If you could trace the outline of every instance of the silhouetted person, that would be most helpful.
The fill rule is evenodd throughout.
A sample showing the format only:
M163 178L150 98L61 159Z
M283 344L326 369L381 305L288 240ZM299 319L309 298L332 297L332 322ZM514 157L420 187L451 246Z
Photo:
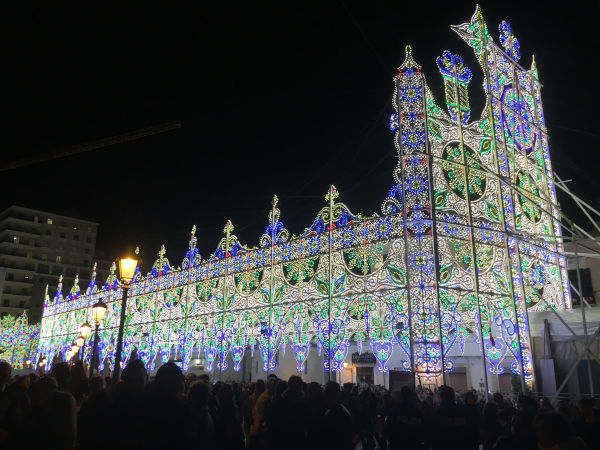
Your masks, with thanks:
M588 449L585 443L580 437L576 436L571 427L563 416L554 412L546 412L538 415L534 421L534 428L538 446L539 449L581 450Z
M327 408L323 391L320 384L312 381L307 387L308 417L308 427L307 436L308 448L314 449L320 446L319 440L321 434L322 422L321 422Z
M184 384L184 377L180 368L174 362L167 362L158 369L153 386L153 391L146 394L142 404L142 412L143 436L138 436L146 445L136 445L136 447L143 448L159 449L180 448L188 447L194 444L194 439L197 435L197 425L194 421L194 417L191 410L183 398Z
M258 397L254 406L250 431L251 443L258 449L266 447L266 428L264 423L263 423L265 411L274 397L276 388L277 380L270 377L267 384L267 389Z
M443 385L439 387L440 404L433 416L434 427L438 431L432 435L432 447L434 450L441 449L454 449L461 450L471 448L466 418L462 409L456 403L454 390L449 386Z
M385 433L389 441L389 449L392 450L404 448L415 449L420 449L425 448L425 441L426 437L423 413L418 409L416 396L408 387L404 386L400 391L396 391L392 393L392 407L386 418Z
M109 397L104 385L104 378L100 375L94 375L89 382L89 395L83 402L80 409L78 417L78 440L79 448L89 450L103 449L113 447L110 438L114 436L112 433L98 433L98 424L105 423L108 417L114 422L116 418L110 408ZM119 439L123 437L118 433ZM128 420L128 427L130 423Z
M322 424L320 431L319 448L324 449L337 449L344 450L353 448L353 435L351 414L341 402L341 398L340 386L337 382L329 381L326 385L324 390L326 405L327 408L324 414Z
M215 425L215 440L216 448L220 450L244 450L243 436L241 426L241 422L234 400L232 386L224 383L218 393L219 407Z
M60 391L71 393L71 371L68 363L64 362L60 362L53 365L51 374L55 379L57 383L58 389Z
M305 449L307 444L307 434L309 409L304 395L302 379L298 376L292 375L287 383L280 380L276 394L276 397L269 409L268 416L266 419L269 438L269 449L274 450L282 450L284 449L295 450ZM277 393L282 390L280 397Z
M11 420L11 416L9 414L11 407L11 397L6 391L8 385L11 379L12 368L8 362L4 361L0 361L0 444L6 444L13 424Z
M204 449L211 450L215 448L214 444L215 440L215 427L212 417L208 408L209 388L207 384L203 381L195 381L190 385L188 396L188 402L195 415L195 420L197 424L198 432L197 440L199 448Z
M574 423L573 427L576 433L584 440L587 445L589 450L600 450L600 419L594 408L595 399L591 398L584 398L579 401L578 407L579 417Z
M57 390L58 386L55 380L49 377L43 377L35 384L38 385L34 391L34 397L32 414L27 426L30 431L25 439L19 439L20 447L35 449L46 448L49 444L53 449L62 450L71 450L75 448L77 433L76 405L74 398L70 393Z
M497 441L495 446L497 450L524 450L535 449L537 445L536 437L533 428L533 422L537 412L537 402L526 396L522 395L518 397L516 411L512 417L510 429L510 434L501 436Z
M244 430L247 441L247 447L252 450L256 448L258 444L256 441L256 436L252 436L250 432L253 421L253 413L257 400L266 389L265 381L259 378L251 387L253 390L248 397L247 402L244 406L244 410L243 414L244 420Z
M497 404L490 402L484 405L482 421L480 428L480 434L481 442L483 446L483 450L492 450L497 440L502 435L503 429L499 417Z
M82 360L76 360L71 369L71 391L78 405L82 402L84 396L88 394L88 381L86 372Z
M139 443L139 434L144 430L144 396L148 375L142 360L131 360L121 374L121 381L112 387L111 394L111 416L116 423L126 423L127 427L115 427L114 433L116 437L115 442L118 448L129 449L135 446Z

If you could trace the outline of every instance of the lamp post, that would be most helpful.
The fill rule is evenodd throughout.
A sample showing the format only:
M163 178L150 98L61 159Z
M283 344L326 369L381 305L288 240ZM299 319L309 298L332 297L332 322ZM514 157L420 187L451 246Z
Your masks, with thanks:
M39 361L38 365L38 369L39 373L40 376L44 374L45 372L46 358L44 357Z
M85 339L81 335L76 338L75 342L78 348L78 352L82 349L85 343ZM83 351L81 351L79 359L82 360L83 360Z
M104 317L107 310L107 306L101 299L92 306L92 316L95 322L95 333L92 353L90 373L90 379L94 372L96 362L95 361L96 356L98 351L99 331L100 322Z
M85 346L88 338L91 334L92 328L90 324L86 321L85 323L81 325L80 330L80 337L83 338L83 342L81 354L82 360L84 363L84 368L85 366Z
M138 261L135 257L126 257L118 260L122 291L121 307L115 359L115 367L113 373L113 385L117 383L120 377L124 329L126 314L127 300L129 287L130 283L134 276Z

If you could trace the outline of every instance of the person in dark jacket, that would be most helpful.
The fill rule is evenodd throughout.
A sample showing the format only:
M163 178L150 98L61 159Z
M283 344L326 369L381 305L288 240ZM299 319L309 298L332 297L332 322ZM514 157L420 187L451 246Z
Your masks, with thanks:
M350 450L354 448L353 441L353 431L351 414L341 402L341 398L340 386L337 382L329 381L325 386L325 397L327 408L324 414L320 431L319 448L324 450L329 449Z
M285 449L294 450L298 450L305 449L307 445L307 431L310 411L304 394L302 379L296 375L292 375L287 383L281 382L277 386L286 387L278 398L277 392L275 398L267 413L266 422L266 426L269 439L269 448L272 450L281 450ZM293 435L293 439L289 438Z

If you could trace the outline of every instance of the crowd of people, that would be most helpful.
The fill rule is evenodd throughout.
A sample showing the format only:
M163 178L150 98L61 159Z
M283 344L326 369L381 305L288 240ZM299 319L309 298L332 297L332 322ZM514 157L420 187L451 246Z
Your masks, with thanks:
M9 363L0 362L0 448L17 449L25 448L76 449L175 449L180 448L226 450L333 449L373 450L416 449L600 449L600 422L594 399L582 398L576 406L562 403L555 410L547 400L539 402L527 396L520 395L514 403L497 393L487 403L472 390L458 397L450 386L442 386L434 392L426 389L413 390L407 387L390 391L380 387L328 382L324 385L304 382L301 377L293 375L286 381L271 375L266 380L244 383L212 381L207 375L184 374L173 361L162 365L151 381L142 362L134 359L123 371L118 384L98 374L88 379L82 362L54 364L50 374L13 376Z

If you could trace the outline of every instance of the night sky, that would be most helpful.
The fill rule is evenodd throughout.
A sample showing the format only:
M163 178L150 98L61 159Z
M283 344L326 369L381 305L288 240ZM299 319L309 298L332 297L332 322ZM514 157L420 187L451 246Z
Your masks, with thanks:
M476 3L445 2L436 6L429 2L364 2L326 2L293 2L245 2L188 10L142 4L116 10L18 3L6 6L3 16L3 102L8 118L3 121L3 163L173 120L182 120L181 129L127 143L0 173L1 208L15 204L99 222L98 247L113 257L129 246L139 245L145 262L151 264L162 242L173 265L179 265L185 253L192 224L198 225L198 247L204 258L214 251L226 220L231 219L242 244L258 245L274 192L279 196L283 222L294 235L305 229L325 202L328 185L335 184L342 200L355 212L378 212L391 184L396 157L388 121L391 113L392 77L404 58L404 45L411 44L440 105L444 102L442 81L434 60L445 48L461 55L475 74L470 89L473 118L479 118L483 106L482 75L471 50L449 27L469 21ZM599 142L597 112L598 3L588 8L548 2L538 9L521 1L482 3L482 9L491 34L497 41L499 21L509 21L521 43L522 65L529 67L534 52L540 75L554 167L562 178L573 178L572 189L600 208L597 180ZM575 211L563 200L566 212Z

